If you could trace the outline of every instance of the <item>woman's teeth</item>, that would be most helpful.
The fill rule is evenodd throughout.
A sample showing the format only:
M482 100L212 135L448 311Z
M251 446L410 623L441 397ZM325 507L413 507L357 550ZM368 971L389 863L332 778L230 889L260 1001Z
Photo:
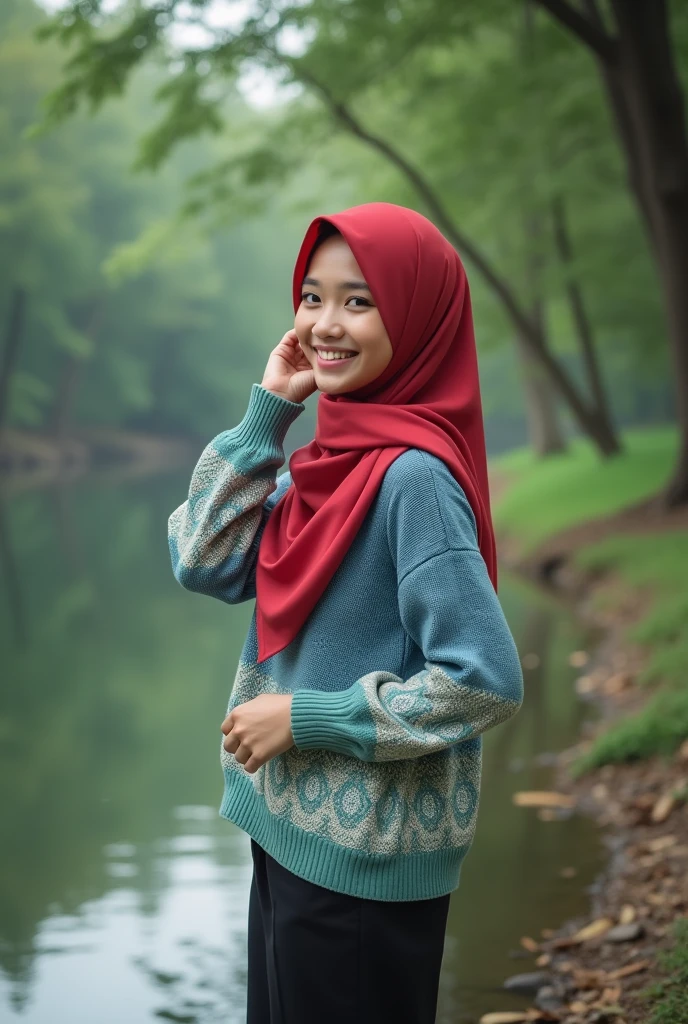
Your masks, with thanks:
M326 352L318 350L316 351L320 359L331 361L347 359L353 358L356 353L344 353Z

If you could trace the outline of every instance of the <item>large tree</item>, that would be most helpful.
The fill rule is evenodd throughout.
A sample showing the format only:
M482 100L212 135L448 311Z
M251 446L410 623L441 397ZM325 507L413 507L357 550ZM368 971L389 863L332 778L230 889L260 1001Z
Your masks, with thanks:
M585 393L552 351L538 295L526 303L485 251L452 216L447 201L420 163L404 154L400 145L367 126L355 106L371 82L387 88L391 71L405 62L409 49L445 45L446 39L470 32L483 16L471 8L467 13L426 9L424 3L408 3L392 20L384 4L352 2L344 8L327 0L291 7L260 4L238 30L211 30L205 16L208 0L199 0L192 9L191 20L207 31L207 41L177 53L177 68L160 94L168 101L168 114L143 142L141 164L154 168L167 156L174 141L207 129L220 129L218 78L234 79L245 60L259 61L267 71L286 73L318 97L336 124L384 158L411 186L418 202L482 276L504 310L515 343L533 369L527 373L554 390L569 409L576 423L606 455L619 449L606 405L599 402L599 388ZM131 70L148 54L154 53L172 23L177 27L189 16L176 0L163 0L145 9L135 3L108 22L101 14L99 0L77 0L57 16L51 32L78 47L68 64L65 82L52 96L48 115L56 120L73 111L81 97L88 97L95 107L108 95L121 90ZM252 153L235 156L205 179L213 195L227 196L227 176L239 169L262 184L303 166L302 151L307 140L293 133L294 120L287 120L287 128L267 145L258 145ZM283 44L281 34L285 28L299 29L304 36L316 30L306 53L296 58ZM531 388L531 399L536 401L544 389L541 382L537 392ZM524 132L529 119L520 111Z
M664 303L673 364L681 442L678 461L666 495L670 504L688 503L688 287L688 137L683 89L675 55L667 0L610 0L604 6L596 0L583 0L582 9L567 0L536 0L595 58L626 162L629 186L637 204L655 260Z

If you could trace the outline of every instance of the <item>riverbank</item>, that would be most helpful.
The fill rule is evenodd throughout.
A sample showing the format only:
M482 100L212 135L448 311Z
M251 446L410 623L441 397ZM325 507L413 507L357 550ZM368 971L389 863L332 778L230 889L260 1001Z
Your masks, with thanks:
M558 795L598 823L610 857L605 870L592 889L588 916L559 923L521 941L533 955L533 1007L522 1013L484 1015L485 1024L538 1020L582 1024L688 1024L688 642L688 513L665 513L648 499L660 488L670 469L675 441L669 430L637 432L628 438L625 455L602 465L582 444L566 455L537 464L526 453L515 453L493 466L496 522L503 562L568 596L581 617L599 630L603 638L594 652L571 652L572 664L581 670L575 686L581 698L593 702L597 713L575 745L557 755L552 785ZM543 805L538 813L556 822L556 813Z
M7 429L0 430L0 484L4 493L37 488L57 482L68 482L88 472L127 468L134 472L144 473L192 463L200 448L187 439L104 428L82 429L62 438L29 430Z

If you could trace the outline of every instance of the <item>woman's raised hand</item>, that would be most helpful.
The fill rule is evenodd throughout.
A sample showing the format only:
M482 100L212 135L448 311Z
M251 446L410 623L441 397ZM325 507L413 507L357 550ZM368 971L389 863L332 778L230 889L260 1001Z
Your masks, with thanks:
M261 386L290 401L300 403L316 390L315 374L299 343L296 332L293 328L287 332L270 354L263 376Z

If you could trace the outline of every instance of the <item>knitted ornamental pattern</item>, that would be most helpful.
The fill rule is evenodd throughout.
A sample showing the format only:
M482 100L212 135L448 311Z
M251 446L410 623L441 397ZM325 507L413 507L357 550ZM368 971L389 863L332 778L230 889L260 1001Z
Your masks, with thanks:
M482 733L515 715L523 702L523 679L516 647L478 549L474 516L464 493L441 460L420 449L408 449L392 463L356 537L304 626L287 647L258 665L255 609L235 674L226 711L263 693L292 693L291 723L295 746L250 773L220 745L224 790L219 813L242 828L287 869L317 884L352 895L385 900L425 899L455 890L476 830L482 765ZM174 575L185 588L234 604L255 598L256 561L262 532L272 509L291 483L289 471L276 476L284 461L284 439L290 424L305 409L253 383L246 415L236 427L220 434L205 448L192 475L188 497L169 517L169 544Z

